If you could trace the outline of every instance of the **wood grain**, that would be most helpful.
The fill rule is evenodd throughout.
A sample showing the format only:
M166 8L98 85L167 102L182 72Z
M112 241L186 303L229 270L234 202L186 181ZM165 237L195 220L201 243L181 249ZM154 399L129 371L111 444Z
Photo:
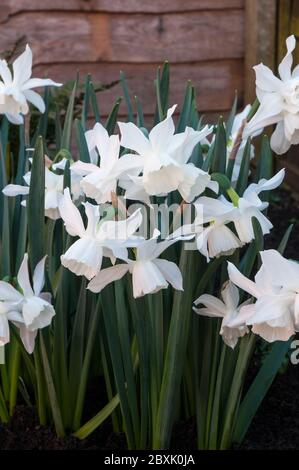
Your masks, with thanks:
M92 11L118 13L124 12L131 13L164 13L186 11L193 11L244 8L244 0L150 0L53 0L2 0L1 3L0 17L4 19L24 11L51 11L55 10L60 11Z
M19 37L26 36L27 40L32 46L35 56L35 63L80 62L94 62L98 61L115 62L136 62L140 63L159 62L166 59L178 63L231 58L241 58L244 53L244 34L243 30L244 16L242 10L233 10L192 12L165 15L119 14L112 15L104 13L78 13L52 12L46 15L42 13L23 13L9 19L0 29L0 42L2 50L10 49Z
M239 96L243 96L243 62L239 60L228 60L186 65L174 64L170 66L170 104L182 104L186 83L188 79L192 81L197 91L199 109L204 112L209 111L215 111L228 110L231 106L235 91L238 90ZM153 114L155 109L155 99L154 80L157 67L153 64L141 64L137 65L123 64L100 64L57 64L34 67L34 76L48 76L57 81L64 81L75 78L78 69L83 83L86 73L91 73L94 82L110 83L119 79L119 71L123 70L127 78L129 90L132 96L137 95L141 102L145 114ZM101 112L105 115L109 113L116 98L122 95L122 87L118 84L112 88L99 93L99 100ZM121 112L125 113L124 102L121 106Z

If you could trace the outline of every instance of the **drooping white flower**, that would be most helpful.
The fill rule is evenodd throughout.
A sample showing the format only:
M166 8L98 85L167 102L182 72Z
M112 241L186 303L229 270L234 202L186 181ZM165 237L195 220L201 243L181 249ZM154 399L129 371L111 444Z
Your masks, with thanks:
M111 202L111 194L116 192L118 179L123 174L128 174L133 170L138 169L139 174L142 167L142 161L141 157L130 155L125 155L119 158L120 146L119 137L116 135L109 136L108 131L98 122L93 130L94 143L100 157L100 166L90 163L86 163L79 161L72 165L72 171L82 176L80 184L86 196L95 199L98 204L107 202Z
M32 51L27 44L25 51L14 61L12 66L13 70L12 74L5 60L0 60L0 114L5 114L10 122L14 124L23 124L23 116L29 112L28 102L32 103L42 114L45 110L45 105L43 100L40 95L33 90L33 88L48 86L61 86L61 84L56 83L49 79L45 79L31 78L32 70Z
M44 275L45 257L37 264L33 274L33 287L29 279L28 262L28 255L25 254L17 276L18 285L21 289L21 293L10 284L4 281L0 281L0 311L4 309L7 320L13 321L20 328L20 336L26 349L30 353L33 351L35 338L38 330L50 325L52 319L56 312L50 302L50 294L42 292L45 280ZM4 324L3 319L4 316L0 314L2 317L2 325Z
M121 145L126 148L135 151L143 160L142 168L143 174L142 179L143 187L148 195L164 196L173 191L178 190L185 201L190 202L208 187L217 193L218 189L218 184L212 181L209 174L198 168L188 161L196 144L203 140L207 135L211 133L212 129L207 126L200 131L196 131L189 127L186 127L185 131L175 135L175 128L172 116L176 106L174 106L168 110L166 119L157 124L150 132L148 138L143 133L134 123L118 123L121 131Z
M286 260L274 250L268 250L261 253L263 263L255 278L254 282L245 277L233 264L228 263L228 271L231 281L236 285L257 299L256 303L244 307L240 321L245 321L247 325L252 325L252 332L264 338L267 342L272 342L277 340L286 341L293 335L298 328L299 324L296 325L296 293L291 289L285 288L280 282L287 269L289 270L292 262ZM272 282L275 275L278 275L279 281ZM299 272L298 266L295 266L295 271ZM271 268L272 274L269 273Z
M221 292L222 300L209 294L203 294L194 302L196 306L202 304L206 307L197 308L193 307L193 310L200 315L215 318L223 318L220 331L224 341L228 346L234 349L238 341L238 339L248 333L249 329L244 322L237 326L236 327L231 325L234 320L239 317L241 309L249 302L245 302L239 306L239 293L237 287L232 282L228 282Z
M234 220L236 208L233 206L225 204L220 200L203 196L197 199L194 203L196 210L196 216L193 223L184 225L174 232L174 236L191 234L195 234L195 242L200 253L204 255L208 261L212 258L232 254L234 250L242 246L241 242L238 238L227 225Z
M285 171L283 168L269 180L262 179L257 183L251 183L244 192L243 196L238 199L238 210L234 212L234 224L239 238L242 242L247 243L254 239L254 232L252 222L252 218L255 217L259 222L263 235L268 234L273 227L272 223L269 220L262 212L264 210L269 206L268 202L264 202L259 198L259 194L264 191L268 191L277 188L283 181L285 175ZM230 204L232 208L234 204Z
M120 279L128 272L132 273L133 293L134 299L145 295L154 293L162 289L166 289L170 283L176 290L183 290L182 279L181 273L177 265L173 262L163 259L159 259L160 254L164 251L171 245L182 238L179 238L158 242L158 238L160 234L159 230L155 230L153 237L138 244L135 250L136 256L136 260L126 259L126 264L120 264L101 270L97 276L92 279L88 285L88 289L94 292L99 292L110 283Z
M93 205L87 202L83 204L88 222L85 229L81 215L78 209L72 202L68 187L64 191L64 195L60 202L59 207L61 216L64 221L67 232L72 236L77 236L80 238L72 244L61 258L62 265L66 267L77 275L83 275L90 280L101 270L103 256L114 257L122 259L127 257L127 247L135 246L136 239L132 237L141 224L142 220L142 216L140 210L135 211L129 218L121 221L109 220L100 220L99 206Z
M63 196L64 175L55 173L47 167L45 165L45 216L51 219L56 220L60 218L59 205L60 201ZM4 187L3 191L4 195L12 197L20 195L28 195L29 193L31 176L31 170L23 176L26 186L10 184ZM83 194L80 187L80 183L81 177L72 171L73 163L70 168L71 180L71 185L73 200L75 201ZM54 170L58 169L63 170L67 159L63 159L59 163L51 165ZM26 200L22 200L21 204L26 207Z
M296 37L292 35L286 39L287 53L278 67L279 78L275 76L271 70L262 63L254 67L256 75L256 92L260 105L256 113L247 125L244 131L244 136L253 135L251 134L257 130L270 125L277 124L276 128L271 137L271 148L278 154L283 154L293 145L299 143L299 65L292 70L293 59L292 53L296 45Z

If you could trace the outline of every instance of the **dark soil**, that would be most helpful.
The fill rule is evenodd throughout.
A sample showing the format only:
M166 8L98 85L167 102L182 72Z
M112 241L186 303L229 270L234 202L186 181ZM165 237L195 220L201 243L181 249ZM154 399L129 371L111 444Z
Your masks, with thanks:
M253 421L244 443L239 448L244 450L273 449L295 449L299 450L299 366L289 365L285 372L278 374L258 412ZM127 448L124 435L114 435L109 420L83 442L73 437L58 439L53 428L39 425L35 409L23 406L18 406L9 425L0 425L0 450L119 450ZM272 233L265 238L265 248L277 248L285 232L290 224L294 224L294 229L285 253L286 257L298 260L299 232L299 204L287 190L282 189L273 193L268 215L274 226ZM175 425L171 448L184 451L196 450L196 426L193 418L186 422ZM259 358L253 358L252 369L249 373L249 377L253 376L256 369L256 359L259 363Z

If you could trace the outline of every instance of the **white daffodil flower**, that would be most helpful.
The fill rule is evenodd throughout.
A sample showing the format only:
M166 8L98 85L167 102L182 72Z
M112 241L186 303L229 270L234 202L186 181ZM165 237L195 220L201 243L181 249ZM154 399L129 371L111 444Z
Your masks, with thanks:
M222 301L218 298L208 294L203 294L194 302L196 306L200 304L204 305L206 307L198 308L193 307L193 309L197 314L214 318L223 318L220 330L223 340L228 346L234 349L237 344L239 338L242 337L250 331L244 322L237 326L232 326L232 322L239 317L241 309L249 302L245 302L239 306L239 293L237 287L232 282L228 282L221 292Z
M275 76L271 70L262 63L254 67L256 75L256 92L260 105L256 113L246 126L243 134L245 138L257 130L270 125L277 124L276 128L271 137L271 148L278 154L283 154L293 145L299 143L299 65L292 70L293 59L292 53L296 45L296 37L292 35L286 39L287 53L278 67L279 78Z
M282 257L274 250L261 252L263 262L262 266L256 275L254 282L245 277L233 264L228 263L228 271L230 279L233 283L257 299L256 303L244 307L240 316L240 321L245 321L247 325L252 325L252 329L253 333L257 334L269 342L278 341L287 341L295 332L295 328L294 307L296 303L296 294L290 290L284 288L278 283L273 283L269 270L270 266L277 268L277 260L278 262L280 271L272 272L273 277L277 274L278 276L283 275L284 270L289 262ZM273 262L269 265L268 260L273 256ZM281 264L281 258L285 261ZM263 263L267 258L267 264Z
M166 289L170 283L176 290L183 290L182 279L181 273L177 265L173 262L162 259L158 259L161 253L174 243L182 238L171 239L160 242L157 239L161 233L156 229L152 238L139 243L135 250L136 256L136 260L126 259L126 264L120 264L101 270L99 274L91 280L87 288L93 292L99 292L110 283L120 279L128 272L132 273L133 293L134 299L148 294L152 294L162 289Z
M142 170L143 174L142 179L143 187L148 195L164 196L173 191L178 190L185 201L190 202L208 187L217 193L218 189L218 184L212 181L209 174L196 167L188 161L195 146L208 135L212 132L212 128L206 126L200 131L196 131L191 128L187 127L184 132L175 135L175 128L172 116L176 107L176 105L168 110L166 119L157 124L150 132L148 138L143 133L134 123L118 123L121 133L121 145L126 148L135 151L138 155L142 157Z
M17 325L20 330L20 336L26 349L30 354L33 351L35 338L38 330L50 325L52 319L56 312L50 302L51 297L50 294L41 292L44 286L45 281L44 277L45 257L37 264L33 274L33 288L30 282L28 267L28 255L25 254L17 276L18 285L21 287L21 293L10 284L4 281L0 281L0 315L2 324L7 335L7 323L4 317ZM1 313L6 310L5 314Z
M45 216L53 220L56 220L60 218L59 205L60 201L63 196L64 175L55 173L45 166ZM28 195L30 187L31 171L22 176L27 186L9 184L1 191L7 196L14 197L20 195ZM73 200L76 201L83 193L80 186L81 177L71 170L75 164L70 165L71 177L71 185ZM59 169L64 170L66 161L66 159L64 159L59 162L52 165L53 170ZM22 200L21 204L26 207L26 200Z
M61 264L77 275L83 275L89 280L96 276L101 269L103 256L114 257L122 259L127 257L127 247L135 246L137 239L133 235L140 226L142 222L142 216L140 210L135 211L128 219L117 221L113 220L105 221L100 221L100 216L99 207L91 204L87 202L83 204L88 222L85 229L81 215L78 209L72 202L68 187L64 191L64 195L60 202L59 207L61 216L64 221L67 232L74 237L78 236L79 240L75 241L61 257Z
M239 239L244 243L248 243L254 239L254 232L252 222L252 218L255 217L259 222L263 235L268 234L273 227L272 223L268 219L262 212L264 210L269 206L268 202L264 202L259 198L259 194L264 191L268 191L277 188L282 182L285 176L285 171L283 168L269 180L262 179L257 183L251 183L244 192L243 196L238 199L238 210L234 212L234 223ZM229 203L232 209L234 204Z
M43 100L39 94L32 90L33 88L49 86L62 86L49 79L45 79L31 78L32 70L32 51L27 44L25 51L12 64L13 75L5 60L0 60L0 114L5 114L9 121L15 124L23 124L23 116L29 112L28 102L32 103L42 114L45 110L45 105Z
M72 171L82 176L80 184L86 196L95 199L98 204L111 202L112 193L116 193L117 185L118 180L121 174L127 174L131 171L139 167L138 174L142 166L142 161L141 157L130 155L125 155L119 159L120 147L119 137L116 135L109 136L108 131L98 122L93 130L94 134L94 143L100 156L100 167L92 163L86 163L79 161L72 165Z
M242 246L241 242L228 226L226 225L234 220L236 208L234 206L225 204L220 200L203 196L197 199L194 203L196 210L196 216L192 224L184 225L175 231L173 236L194 234L198 251L206 257L208 262L212 258L232 254L234 250Z

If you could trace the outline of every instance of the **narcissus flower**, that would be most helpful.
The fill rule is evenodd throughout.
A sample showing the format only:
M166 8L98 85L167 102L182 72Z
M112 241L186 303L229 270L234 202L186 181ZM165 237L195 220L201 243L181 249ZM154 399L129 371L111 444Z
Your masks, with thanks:
M229 347L234 348L237 343L239 338L242 337L250 331L244 322L237 326L232 326L231 324L240 314L240 309L249 303L247 301L239 306L239 293L237 287L232 282L228 282L221 292L222 301L218 298L208 294L201 295L195 302L196 306L201 304L205 307L197 308L193 307L193 310L200 315L215 318L223 318L221 326L220 333L224 341Z
M9 336L8 319L17 325L20 330L20 336L27 351L31 354L34 348L35 338L38 330L50 325L52 319L55 314L54 308L51 304L51 294L42 292L45 280L44 275L45 257L37 264L33 274L33 287L29 279L28 262L28 256L26 253L18 272L17 279L21 292L17 290L10 284L4 281L0 281L0 322L2 326L0 329L0 336L3 342L3 334L7 336L4 342L9 342Z
M158 242L157 238L160 234L159 230L155 230L153 237L138 244L135 250L136 256L136 260L126 259L126 264L120 264L101 270L99 274L91 280L87 288L93 292L99 292L110 283L120 279L128 272L132 273L133 295L136 299L147 294L151 294L168 287L169 283L177 290L183 290L182 279L181 273L177 265L173 262L163 259L159 259L160 254L173 244L181 238L179 238Z
M142 216L139 209L132 214L128 219L118 221L112 220L100 220L100 207L87 202L83 204L88 221L86 229L78 209L72 202L68 187L64 191L64 195L60 202L59 208L61 216L64 221L67 232L74 237L80 237L68 249L65 254L61 256L61 260L62 264L77 275L83 275L90 280L101 270L103 256L114 257L122 259L127 257L127 247L135 246L137 239L132 237L142 222Z
M232 282L257 299L256 303L245 307L243 311L242 320L245 320L247 325L252 325L252 331L264 338L267 342L272 342L277 340L286 341L299 329L298 303L299 283L299 266L295 262L285 259L276 250L267 250L261 253L262 261L262 265L255 277L255 282L248 279L238 271L236 267L229 262L228 269L229 276Z
M27 44L25 51L14 61L12 66L13 70L13 75L5 60L0 60L0 113L6 115L9 121L15 124L23 124L23 115L27 114L29 110L28 102L32 103L42 114L45 110L45 105L43 100L40 95L33 90L32 88L50 86L62 86L49 79L31 78L32 70L32 51Z
M134 123L118 123L121 133L121 145L126 148L135 151L138 155L142 157L142 183L144 189L148 195L163 196L173 191L178 190L185 201L190 202L208 187L217 193L218 189L218 184L210 179L210 175L188 162L193 150L197 143L206 138L211 133L212 129L206 126L200 131L196 131L189 127L186 127L185 131L181 133L175 134L175 128L172 116L176 106L174 106L168 110L166 119L157 124L150 132L147 138L139 128Z
M174 232L173 236L191 234L195 234L195 242L198 250L206 257L208 262L212 258L233 253L235 249L241 247L242 243L227 225L234 220L235 206L227 205L220 200L203 196L197 199L194 203L196 210L196 216L193 223L188 225L184 225Z
M286 39L287 53L278 67L279 78L275 76L271 70L262 63L254 67L256 75L256 92L260 105L256 113L244 129L244 137L251 135L254 131L270 125L277 124L276 128L271 137L271 148L278 154L283 154L293 145L299 143L299 65L291 71L293 60L292 53L296 45L296 37L292 35Z
M80 184L86 196L95 199L98 204L107 202L111 202L111 194L116 193L118 178L123 174L129 174L131 171L142 167L142 161L141 157L130 155L125 155L119 158L120 148L119 137L116 135L109 136L108 132L101 124L97 123L94 132L97 136L94 136L94 143L100 157L100 167L92 163L86 163L79 161L72 165L72 171L83 177Z

